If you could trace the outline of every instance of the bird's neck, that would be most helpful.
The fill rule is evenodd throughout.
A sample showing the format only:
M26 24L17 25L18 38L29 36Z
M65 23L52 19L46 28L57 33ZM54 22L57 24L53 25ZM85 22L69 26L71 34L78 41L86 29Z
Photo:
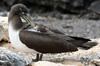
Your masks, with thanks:
M9 16L12 18L8 18L9 22L9 26L10 24L14 30L20 30L22 28L23 24L23 22L21 20L20 16L16 15L12 16Z

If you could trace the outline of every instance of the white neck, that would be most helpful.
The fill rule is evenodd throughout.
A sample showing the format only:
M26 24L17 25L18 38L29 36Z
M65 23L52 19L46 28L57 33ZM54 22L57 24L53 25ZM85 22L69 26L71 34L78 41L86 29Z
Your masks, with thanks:
M10 40L12 45L16 48L22 51L32 53L38 53L38 52L34 50L29 48L24 44L20 41L19 34L20 30L14 30L11 24L9 24L9 28L8 31Z

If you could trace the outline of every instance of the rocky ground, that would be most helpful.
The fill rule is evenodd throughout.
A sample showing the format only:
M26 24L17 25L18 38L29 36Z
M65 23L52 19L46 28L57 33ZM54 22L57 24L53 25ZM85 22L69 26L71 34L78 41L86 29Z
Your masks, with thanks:
M3 16L1 17L0 18L0 66L36 66L72 66L100 66L100 44L99 46L100 40L100 21L99 23L100 19L99 14L100 14L100 10L98 6L99 6L100 2L99 0L63 0L52 0L48 1L40 0L1 0L0 5L0 16ZM12 46L8 37L8 18L7 16L10 9L12 5L16 4L18 3L22 3L27 6L32 17L33 23L40 23L51 28L57 29L61 31L67 35L82 37L91 39L92 40L98 42L98 45L88 50L86 50L79 48L79 50L75 52L70 53L52 54L45 54L43 58L43 61L36 62L32 62L32 55L34 59L35 58L35 54L31 55L32 54L22 52ZM90 19L95 19L93 20L88 20ZM69 14L71 15L66 15ZM40 17L41 16L43 17ZM27 65L28 64L30 65Z
M99 22L100 20L96 20L80 19L76 18L66 19L60 20L60 19L41 17L34 17L33 20L33 22L37 23L41 23L51 28L54 28L59 30L63 32L67 35L77 36L87 38L89 38L94 41L98 42L98 45L88 50L84 50L79 48L79 51L74 52L70 53L53 54L45 54L43 58L43 61L35 62L34 62L30 65L35 66L48 66L46 65L51 66L100 66L100 44L99 46L100 40L100 28L99 30L100 26L100 22ZM17 63L14 61L10 61L10 62L11 66L19 66L23 66L28 63L30 63L29 58L33 55L30 55L30 54L19 51L12 46L11 43L4 42L8 40L9 40L7 36L8 36L7 30L8 28L8 24L7 17L0 17L0 41L1 39L0 46L0 64L1 64L0 66L7 66L2 64L5 64L3 63L8 64L8 63L4 61L6 60L2 60L3 57L3 59L5 58L9 60L12 60L11 57L13 57L12 55L16 56L17 57L16 61L20 60L22 63L17 62ZM22 57L26 58L24 61ZM16 64L14 65L15 64L12 65L11 63L15 63ZM35 55L32 56L35 58ZM14 60L16 58L14 57L13 59ZM22 65L20 65L20 64L24 64ZM9 53L9 57L8 55ZM20 57L21 55L21 59ZM16 65L18 64L19 64L19 65ZM29 60L26 60L27 59Z

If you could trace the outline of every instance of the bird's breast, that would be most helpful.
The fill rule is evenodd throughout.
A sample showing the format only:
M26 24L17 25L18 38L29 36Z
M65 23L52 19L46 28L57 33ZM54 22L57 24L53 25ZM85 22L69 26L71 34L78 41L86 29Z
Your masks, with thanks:
M10 24L9 26L9 30L8 28L9 36L10 40L12 45L16 48L22 51L32 53L38 53L38 52L34 50L29 48L24 44L20 41L19 34L20 30L14 30Z

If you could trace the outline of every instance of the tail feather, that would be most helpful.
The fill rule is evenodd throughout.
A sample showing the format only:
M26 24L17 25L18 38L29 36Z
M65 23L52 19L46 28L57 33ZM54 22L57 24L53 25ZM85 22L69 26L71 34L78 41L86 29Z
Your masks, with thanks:
M81 47L85 49L89 49L92 48L92 47L97 45L97 42L92 42L90 41L92 40L79 37L69 36L67 37L70 37L70 40L66 40L69 42L78 47Z
M67 37L70 37L76 40L81 40L88 41L92 41L89 39L84 38L80 37L70 36Z
M99 43L95 42L86 42L88 43L84 43L82 46L83 48L88 49L89 49L97 45Z

